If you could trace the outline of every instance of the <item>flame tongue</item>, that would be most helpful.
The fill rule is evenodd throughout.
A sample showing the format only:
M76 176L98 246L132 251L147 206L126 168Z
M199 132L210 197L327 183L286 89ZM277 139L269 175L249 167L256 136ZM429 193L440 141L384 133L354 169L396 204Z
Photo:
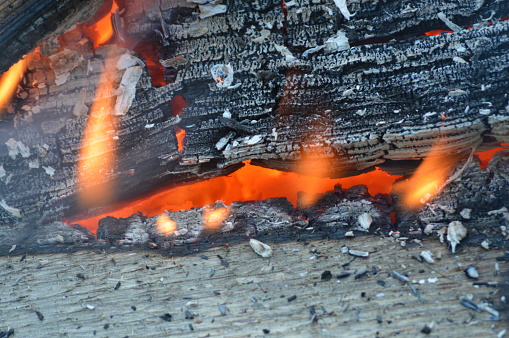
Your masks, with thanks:
M82 145L78 167L78 178L80 190L79 199L80 206L86 208L107 204L112 201L114 189L111 183L111 176L114 169L115 156L114 152L115 144L115 126L113 122L112 112L114 103L114 97L100 97L106 93L110 93L114 91L114 83L108 76L107 69L112 69L111 61L107 60L105 64L105 71L102 73L96 93L96 97L91 109L83 138Z
M23 77L27 67L27 62L25 58L15 64L5 73L1 76L0 81L0 114L4 108L8 105L16 90L18 85L21 81Z
M412 176L408 180L396 183L393 190L401 192L403 208L412 210L420 207L435 195L439 193L453 168L458 161L459 157L450 154L443 150L443 143L436 142L427 156Z

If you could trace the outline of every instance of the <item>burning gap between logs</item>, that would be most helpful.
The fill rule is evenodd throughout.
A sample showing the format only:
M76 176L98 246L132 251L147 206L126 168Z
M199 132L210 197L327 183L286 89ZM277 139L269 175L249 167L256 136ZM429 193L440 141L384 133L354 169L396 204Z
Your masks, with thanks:
M506 149L508 144L503 143L489 151L477 152L473 149L469 150L470 156L454 156L440 151L440 139L412 175L392 175L377 167L372 171L349 177L342 177L341 173L330 172L331 163L312 157L312 151L320 151L320 145L311 145L309 153L302 146L301 158L289 173L254 165L245 160L242 167L229 175L168 189L159 189L134 200L114 203L115 183L101 183L103 174L115 170L115 151L117 139L115 127L118 123L117 119L126 112L135 94L115 100L104 94L117 91L114 72L121 60L107 56L94 101L88 113L88 121L83 134L78 171L79 192L78 202L83 210L91 210L99 207L108 211L90 218L82 218L78 215L62 221L83 226L93 233L97 233L99 221L105 217L126 218L134 214L152 217L159 215L156 223L157 231L164 236L176 235L181 230L169 211L189 210L197 207L202 215L202 225L205 230L216 231L221 229L230 212L230 205L236 201L266 200L272 198L285 197L299 213L314 207L327 192L365 185L371 199L384 197L391 201L390 193L396 191L399 197L400 209L392 208L391 221L396 222L395 213L399 210L412 211L422 207L444 188L454 177L454 169L461 171L457 164L470 161L474 153L478 158L482 169L486 168L490 159L496 152ZM156 47L145 41L135 41L123 32L122 9L114 2L105 1L112 6L101 11L108 13L99 18L95 17L75 28L82 31L93 44L94 52L103 45L114 44L137 52L144 58L123 60L129 65L121 81L121 87L125 78L139 78L145 64L150 73L154 87L164 87L171 79L165 74L157 53ZM13 113L10 103L14 96L21 96L18 85L23 80L31 60L43 58L39 48L14 65L0 79L0 114ZM231 86L229 76L234 71L226 66L212 71L212 77L219 88ZM186 103L184 95L177 95L170 102L174 118L185 115ZM185 154L186 131L176 126L174 128L179 154ZM423 33L430 36L454 32L442 29ZM286 21L287 10L283 1L282 7ZM163 22L161 36L167 36ZM43 85L34 81L31 85L39 88ZM66 74L58 74L56 80L66 81L58 78ZM226 111L222 118L230 119ZM285 92L280 100L285 100Z

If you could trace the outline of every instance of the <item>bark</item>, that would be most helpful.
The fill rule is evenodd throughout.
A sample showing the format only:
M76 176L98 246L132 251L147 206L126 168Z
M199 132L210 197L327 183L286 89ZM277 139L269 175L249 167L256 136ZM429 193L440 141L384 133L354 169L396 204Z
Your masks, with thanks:
M275 169L313 172L326 161L329 167L325 175L336 177L358 174L379 165L385 168L400 167L400 161L422 159L438 138L443 150L455 154L467 153L473 145L509 142L509 115L506 95L509 77L509 21L497 21L509 13L509 6L506 2L448 1L406 3L402 1L355 3L346 2L349 12L356 14L348 19L331 1L297 2L284 13L278 1L226 2L226 12L203 18L208 10L183 1L142 2L127 1L122 36L156 43L169 85L153 89L145 66L141 79L131 84L136 87L136 95L127 112L114 122L117 131L104 136L103 142L113 142L117 160L115 170L104 174L103 182L116 181L118 199L130 198L162 184L175 185L227 174L236 169L246 160ZM24 221L44 222L77 213L77 164L82 136L106 55L118 58L129 51L108 46L99 48L93 53L77 51L78 58L68 53L66 60L77 60L63 84L55 85L58 71L53 63L43 57L33 63L26 83L46 83L42 88L24 88L29 96L14 103L14 114L4 114L0 123L0 145L10 141L10 146L0 146L1 197L4 205L0 218L4 222L18 222L17 209ZM185 148L179 153L175 133L176 126L186 131ZM427 31L448 28L444 21L456 29L455 33L432 36L421 35ZM171 101L181 95L188 105L179 117ZM116 89L126 69L111 70ZM100 94L114 103L121 94L112 92ZM297 165L303 157L310 159L302 168Z

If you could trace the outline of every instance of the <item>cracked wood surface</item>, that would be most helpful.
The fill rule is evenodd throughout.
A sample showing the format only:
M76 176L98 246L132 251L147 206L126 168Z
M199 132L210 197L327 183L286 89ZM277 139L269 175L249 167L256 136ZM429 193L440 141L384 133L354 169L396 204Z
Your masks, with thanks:
M226 2L226 12L202 19L197 8L184 1L127 2L124 17L126 34L138 39L148 39L157 44L167 78L174 82L160 88L153 88L146 68L136 85L136 95L127 113L115 120L116 131L104 136L102 142L113 143L117 159L116 170L104 174L104 181L116 181L118 199L131 198L162 184L172 185L201 180L230 173L249 159L255 164L283 170L298 170L296 163L303 157L312 159L310 167L329 161L329 176L355 175L378 165L388 170L402 160L418 160L423 158L438 138L444 151L467 154L474 145L509 141L507 98L509 62L509 21L497 21L508 14L508 3L492 1L442 1L407 4L401 1L346 4L353 15L348 22L331 1L295 2L285 15L278 3L272 1ZM0 219L6 223L18 223L17 209L25 221L40 223L62 218L77 212L77 164L82 136L106 55L119 58L126 50L108 46L92 51L84 45L77 47L80 36L65 43L79 55L68 76L45 57L33 62L23 89L28 96L15 102L13 112L0 116L0 197L5 208L0 208ZM217 85L211 74L212 66L229 64L233 70L233 81L227 85ZM464 29L451 34L428 36L421 33L434 29L448 29L439 13ZM184 152L178 151L175 126L186 130ZM180 94L188 105L178 117L172 100ZM118 89L125 69L109 69ZM348 39L349 48L337 47L338 30ZM162 29L161 17L169 34L168 39L153 31ZM49 44L44 53L55 54L59 47ZM118 92L100 94L114 102ZM56 85L58 75L67 76L66 82ZM311 52L304 51L323 45L327 48ZM485 13L492 13L489 25ZM30 87L34 80L41 86Z
M424 337L421 331L427 323L435 322L431 335L443 337L462 337L466 336L494 337L507 326L507 305L501 302L501 296L509 297L507 279L509 271L508 262L500 259L508 256L501 250L486 250L465 245L454 255L436 239L428 238L420 244L409 242L403 247L398 239L372 236L361 236L346 240L318 240L277 244L270 243L275 253L270 259L261 258L247 245L220 246L201 253L207 260L195 253L184 257L165 257L150 251L127 252L83 251L69 254L29 255L21 262L20 256L0 257L1 266L0 331L14 330L15 336L120 336L141 337L166 335L193 336L264 336L264 329L277 336L340 336L358 337L394 335ZM501 321L489 321L490 313L468 310L460 304L459 298L472 293L474 303L486 302L500 312ZM392 277L392 270L407 275L423 300L422 305L407 285ZM371 252L367 258L355 258L340 251L343 246L353 249ZM422 250L430 250L435 264L422 263L416 260ZM473 265L481 275L477 281L467 278L464 269ZM473 287L474 282L498 282L496 287ZM353 273L364 265L368 273L355 280ZM332 280L322 280L321 275L328 269L333 275ZM338 280L335 276L345 271L353 274ZM171 315L171 323L160 318L166 314ZM217 255L221 256L229 265L224 267ZM314 309L316 322L309 317ZM41 321L36 310L44 317ZM288 301L295 294L296 300Z

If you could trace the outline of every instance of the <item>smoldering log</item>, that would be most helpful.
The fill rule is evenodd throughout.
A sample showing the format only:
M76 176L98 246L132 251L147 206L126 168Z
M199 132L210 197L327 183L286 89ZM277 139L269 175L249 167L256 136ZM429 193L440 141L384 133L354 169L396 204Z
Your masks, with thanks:
M160 6L138 6L127 0L124 18L126 36L155 43L167 77L172 82L161 88L153 88L146 67L138 80L130 85L136 92L132 104L115 122L116 132L105 136L104 143L115 138L116 170L104 174L104 182L115 182L118 199L132 198L163 184L168 186L202 180L230 173L249 159L254 164L293 172L302 156L311 158L309 170L326 158L332 167L327 174L334 177L353 175L372 169L376 165L390 169L397 161L423 159L438 137L442 140L442 148L452 154L468 153L472 146L509 141L509 114L506 94L509 76L509 21L497 21L509 13L509 4L493 1L442 2L436 7L421 1L410 6L400 0L382 4L347 3L349 11L356 14L348 19L331 1L296 4L284 11L272 1L230 2L205 16L204 8L184 1L163 1ZM68 51L63 56L72 66L60 71L52 59L43 56L33 62L20 91L26 93L12 103L12 113L2 114L0 124L0 184L1 198L0 219L5 223L33 222L41 224L77 213L77 164L83 133L106 56L141 59L141 55L113 46L100 47L94 51L79 49L68 42ZM175 116L171 102L180 95L187 103L182 116ZM453 33L430 37L424 33L431 30L450 30L450 21L463 29ZM175 127L186 130L184 151L178 151ZM116 71L115 88L119 88L126 68L138 66L132 64ZM118 91L100 94L114 102L122 95ZM227 144L219 150L215 145L227 135ZM61 46L54 46L47 53L57 55ZM224 124L225 115L237 124ZM487 21L486 12L495 13ZM169 34L156 34L164 28Z
M0 255L29 253L55 252L85 249L115 250L154 249L165 255L185 255L207 250L213 245L244 243L254 238L269 244L273 243L327 239L343 239L365 234L386 237L397 232L397 238L409 240L423 240L429 237L440 237L447 244L447 229L451 222L461 222L467 233L457 246L456 251L461 252L467 245L499 250L509 248L509 201L508 156L497 153L487 168L481 169L475 159L469 164L460 179L453 181L421 210L410 214L398 209L398 195L394 193L391 197L381 194L372 197L363 184L343 190L338 184L333 191L313 196L316 202L311 206L305 205L309 195L302 192L299 196L298 205L294 208L286 198L276 198L259 201L237 201L227 207L227 213L213 231L206 224L208 210L226 207L220 202L204 207L165 213L151 217L135 214L125 218L105 217L100 220L96 238L86 229L77 224L68 225L57 222L34 228L30 223L20 224L16 228L0 227ZM175 228L169 231L157 224L162 217L175 223ZM395 213L397 220L393 222L392 217ZM459 168L466 163L458 163Z

